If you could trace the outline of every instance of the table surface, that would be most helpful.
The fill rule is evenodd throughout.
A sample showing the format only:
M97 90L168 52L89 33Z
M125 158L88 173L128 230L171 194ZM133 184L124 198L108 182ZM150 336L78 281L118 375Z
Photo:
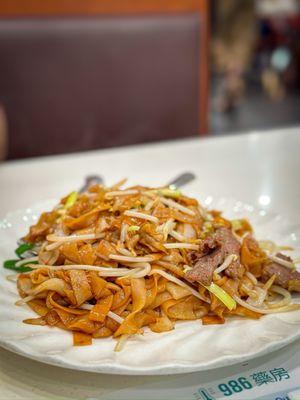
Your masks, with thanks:
M216 197L232 197L259 207L276 211L299 222L300 218L299 200L300 196L300 127L222 137L168 142L57 156L6 162L0 166L1 207L0 216L3 217L7 212L20 208L25 208L36 202L51 198L59 198L80 186L87 174L101 174L108 185L125 177L129 177L128 184L162 185L183 171L193 171L198 179L187 186L186 190L199 193L200 201L209 195ZM68 370L42 364L8 352L2 349L0 353L0 399L61 399L65 398L82 399L104 399L107 393L130 387L134 388L143 384L156 385L166 381L166 377L133 377L104 375ZM187 374L186 383L192 379L208 379L212 372ZM226 369L219 369L217 373L226 376Z

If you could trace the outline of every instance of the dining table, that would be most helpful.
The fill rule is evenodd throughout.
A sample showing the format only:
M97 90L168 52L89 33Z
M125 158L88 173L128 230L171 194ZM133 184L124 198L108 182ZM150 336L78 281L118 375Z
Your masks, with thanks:
M15 210L27 208L46 199L59 199L79 187L88 175L101 175L107 185L111 185L127 177L127 185L161 186L183 172L192 172L197 177L183 189L188 193L196 193L200 201L209 206L211 198L233 198L256 207L263 212L271 210L289 219L292 225L299 228L300 220L300 126L268 130L236 133L224 136L193 137L188 139L159 142L43 157L5 161L0 164L0 219ZM19 355L0 348L0 399L65 399L106 400L163 399L202 400L229 399L300 399L300 341L298 340L281 349L235 365L204 371L173 375L141 376L111 375L67 369L42 363ZM245 388L242 394L233 390L230 382L252 376L252 387ZM258 379L271 371L281 369L281 375L268 382L262 382Z

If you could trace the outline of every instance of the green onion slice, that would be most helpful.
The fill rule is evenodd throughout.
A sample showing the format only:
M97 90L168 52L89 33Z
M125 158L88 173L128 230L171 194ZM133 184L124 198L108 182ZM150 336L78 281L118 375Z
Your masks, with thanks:
M65 209L67 209L73 206L76 201L78 196L78 192L74 191L73 191L68 197L64 206Z
M34 245L30 243L24 243L20 245L15 251L16 255L20 258L21 258L21 255L25 252L33 248Z
M166 197L173 198L177 199L177 198L181 197L182 193L178 190L174 190L167 188L162 189L158 190L158 194Z
M26 266L26 264L24 264L21 266L16 266L16 263L21 260L15 259L12 259L4 261L3 266L4 268L16 271L17 272L25 272L32 271L32 268ZM28 264L35 264L38 262L28 262Z
M212 282L209 286L205 286L207 290L208 290L216 296L230 311L236 308L236 301L225 291L220 287Z
M140 228L140 227L136 225L131 225L133 226L128 227L127 231L130 232L134 231L138 231Z

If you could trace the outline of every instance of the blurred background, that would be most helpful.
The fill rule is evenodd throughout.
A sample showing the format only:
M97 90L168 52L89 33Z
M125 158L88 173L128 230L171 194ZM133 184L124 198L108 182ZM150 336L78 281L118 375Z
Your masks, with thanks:
M0 0L0 159L5 160L73 152L188 137L230 134L296 125L300 123L300 0L84 0Z
M299 123L300 95L300 2L296 0L215 0L212 4L212 33L210 47L212 60L211 67L211 78L210 131L216 134L256 129L271 128L282 126L288 126Z

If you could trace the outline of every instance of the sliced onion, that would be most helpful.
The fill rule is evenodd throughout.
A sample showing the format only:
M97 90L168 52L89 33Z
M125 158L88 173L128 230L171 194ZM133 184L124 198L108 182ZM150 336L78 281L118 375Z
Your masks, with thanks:
M226 257L224 261L219 267L214 270L214 273L218 274L224 270L228 267L229 267L232 262L233 261L237 259L237 256L235 254L231 254Z
M134 256L128 249L124 248L117 248L118 252L123 255L126 256L132 257Z
M168 236L172 230L173 230L175 226L174 219L171 218L166 221L166 222L163 226L162 230L165 242L167 240Z
M177 240L181 242L186 242L188 238L184 236L178 232L174 230L171 230L169 234L171 235L169 236L171 236Z
M147 204L145 205L144 210L146 211L150 211L153 206L155 200L149 200Z
M276 274L273 274L263 286L264 291L265 290L268 290L273 284L276 278Z
M258 298L258 294L257 291L250 289L246 284L242 283L240 287L241 291L242 290L251 298L257 299Z
M183 213L187 214L191 216L195 216L195 212L184 206L170 199L167 199L163 197L160 197L160 201L164 204L172 208L176 209L182 212Z
M264 302L268 293L267 290L263 289L259 287L257 287L253 290L257 295L255 299L251 297L250 296L247 300L247 303L251 305L256 307L260 307Z
M248 309L257 313L266 314L278 313L296 310L300 310L300 304L291 304L286 306L274 308L270 309L271 308L261 308L253 306L252 306L245 301L239 298L238 296L234 295L233 297L236 302L242 306Z
M283 260L283 259L272 254L269 254L268 257L271 260L287 268L294 270L296 269L296 267L294 263L289 261Z
M277 302L268 303L268 307L271 308L273 308L285 306L291 303L292 299L292 297L290 293L285 289L279 286L275 285L274 284L271 288L271 291L279 294L283 296L283 297L284 298Z
M46 251L45 248L46 247L44 243L38 255L38 260L40 264L54 265L57 260L59 256L59 250L57 249L52 250L54 251Z
M74 235L64 236L60 236L53 234L51 234L47 235L46 239L51 242L63 242L78 241L83 240L81 241L95 239L104 237L104 235L102 234L88 233L90 234Z
M106 271L99 271L99 276L104 277L126 277L131 274L134 274L134 272L140 272L141 269L139 268L130 269L124 268L106 268ZM114 271L111 270L113 269Z
M64 243L71 242L83 241L104 238L105 234L104 233L100 233L96 234L92 233L91 234L77 235L62 236L58 236L53 234L46 237L47 241L54 242L46 246L45 249L48 251L52 250L60 246Z
M159 223L159 219L157 217L147 214L142 213L137 211L132 210L128 210L124 212L124 215L136 218L145 219L143 220L148 220L157 224Z
M69 265L53 266L38 264L30 264L30 267L35 269L42 268L48 268L51 270L78 270L95 271L99 272L99 275L105 277L121 277L126 275L132 272L133 271L132 269L124 268L120 268L104 267L88 265ZM139 272L141 271L141 267L137 267L135 272Z
M125 243L124 242L126 238L127 233L128 225L124 223L122 223L122 225L120 235L120 239L121 243Z
M122 277L123 278L141 278L146 276L149 275L149 274L151 270L151 265L148 263L137 263L138 267L136 268L131 269L127 274Z
M257 283L257 279L256 278L251 272L247 271L245 275L249 278L254 285L258 284Z
M125 190L115 191L107 192L105 195L106 198L110 197L123 196L138 194L139 192L138 190L134 189L130 190Z
M44 264L29 264L29 265L32 269L47 268L51 270L83 270L96 271L100 271L109 269L113 269L110 267L99 266L89 265L80 265L82 264L76 265L64 265L52 266ZM117 270L119 268L112 268Z
M150 262L154 261L154 257L150 255L148 256L139 256L135 257L123 256L115 254L110 254L109 257L111 259L122 262L122 261L127 262L133 262L131 263L140 262Z
M186 249L197 250L199 249L199 245L188 243L180 243L176 242L178 243L164 243L164 247L168 249L179 249L181 248Z
M151 196L151 201L150 199L144 208L145 211L149 211L155 207L158 203L159 201L159 197L157 197L154 199L153 200ZM147 197L147 194L146 195Z
M16 262L15 266L18 267L23 265L26 264L33 262L38 261L38 257L36 255L35 257L27 258L28 259L23 259L17 262Z

